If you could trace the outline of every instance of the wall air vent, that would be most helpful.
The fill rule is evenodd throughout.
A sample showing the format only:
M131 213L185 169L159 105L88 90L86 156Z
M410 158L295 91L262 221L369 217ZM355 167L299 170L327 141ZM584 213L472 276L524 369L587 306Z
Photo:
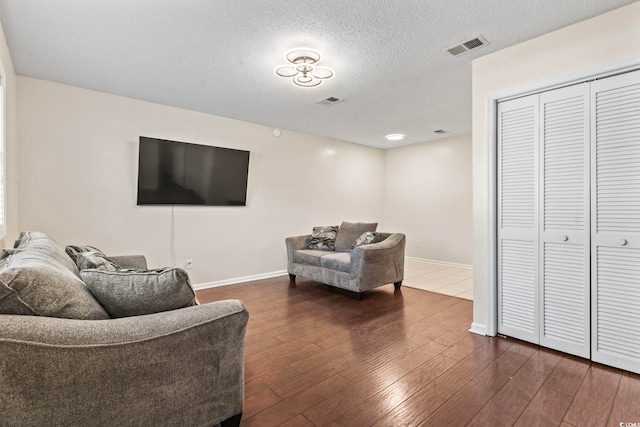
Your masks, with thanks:
M446 53L452 56L458 56L481 47L488 44L487 40L479 35L471 39L454 45L442 50Z
M317 104L325 106L331 106L335 104L343 101L343 99L341 99L334 97L330 97L318 102Z

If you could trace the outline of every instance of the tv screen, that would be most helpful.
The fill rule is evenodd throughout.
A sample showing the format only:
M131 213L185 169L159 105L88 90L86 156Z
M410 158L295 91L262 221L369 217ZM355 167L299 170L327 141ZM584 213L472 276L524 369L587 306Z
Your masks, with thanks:
M249 151L231 149L145 137L140 136L139 145L139 159L137 205L192 205L215 206L245 206L249 163Z

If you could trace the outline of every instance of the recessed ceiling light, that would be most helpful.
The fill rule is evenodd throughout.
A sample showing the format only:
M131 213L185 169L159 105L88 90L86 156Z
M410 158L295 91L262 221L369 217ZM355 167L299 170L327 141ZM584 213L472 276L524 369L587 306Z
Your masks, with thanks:
M389 134L385 136L386 139L390 141L399 141L404 139L405 135L403 134Z

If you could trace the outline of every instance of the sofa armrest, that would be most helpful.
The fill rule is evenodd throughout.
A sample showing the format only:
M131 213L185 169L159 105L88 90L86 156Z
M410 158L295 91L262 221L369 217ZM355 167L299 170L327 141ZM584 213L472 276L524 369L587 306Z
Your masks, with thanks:
M235 299L148 315L110 320L76 320L30 316L0 315L0 411L3 425L212 425L242 412L244 395L244 340L248 314L242 302Z
M357 247L353 249L351 257L350 276L352 279L359 278L361 291L370 289L381 284L402 282L404 275L405 249L406 239L404 234L400 233L393 233L383 241L376 243Z
M311 241L311 234L306 235L296 236L291 237L287 237L285 240L287 247L287 249L291 248L292 250L296 250L307 249Z
M293 270L293 255L296 250L307 249L310 243L311 239L311 234L307 235L288 237L285 240L287 255L288 271L290 274Z
M123 256L109 256L109 259L113 260L117 264L123 268L128 269L147 269L147 263L146 259L144 255L125 255Z

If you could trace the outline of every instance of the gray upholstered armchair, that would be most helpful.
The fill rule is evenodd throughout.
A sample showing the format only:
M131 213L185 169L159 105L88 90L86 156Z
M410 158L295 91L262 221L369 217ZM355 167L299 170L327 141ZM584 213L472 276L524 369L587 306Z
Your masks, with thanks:
M305 235L285 238L288 260L288 272L292 281L298 276L306 277L315 281L357 293L358 298L364 292L373 288L393 283L398 290L403 280L404 274L405 234L399 233L390 233L378 232L378 242L356 247L351 250L333 251L309 249L311 235Z
M169 425L182 426L238 426L242 415L244 396L244 343L248 312L240 300L228 300L129 317L111 318L91 296L74 271L75 266L60 247L43 233L22 234L16 249L4 251L0 263L0 314L0 326L0 426L135 426ZM113 257L123 268L145 268L147 263L143 256ZM57 305L55 314L46 312Z
M243 369L244 334L248 316L241 301L230 300L148 315L106 320L81 320L19 315L0 315L0 424L7 426L132 426L153 425L210 426L225 420L228 425L239 425L244 400Z

